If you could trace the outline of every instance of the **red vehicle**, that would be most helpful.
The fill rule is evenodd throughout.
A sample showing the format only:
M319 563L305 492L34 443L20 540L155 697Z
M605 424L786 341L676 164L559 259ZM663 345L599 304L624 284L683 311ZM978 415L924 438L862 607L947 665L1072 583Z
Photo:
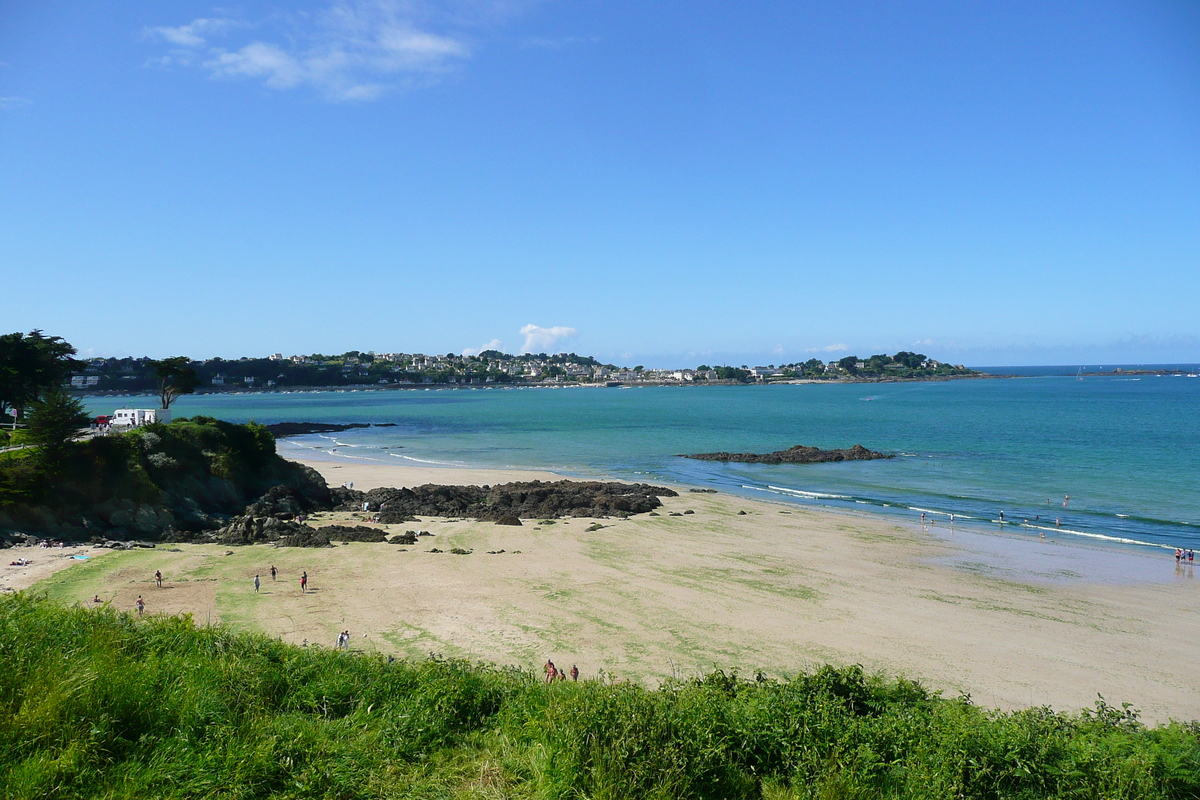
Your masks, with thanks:
M99 415L95 417L95 424L98 426L102 426L106 425L110 423L110 416L106 415Z

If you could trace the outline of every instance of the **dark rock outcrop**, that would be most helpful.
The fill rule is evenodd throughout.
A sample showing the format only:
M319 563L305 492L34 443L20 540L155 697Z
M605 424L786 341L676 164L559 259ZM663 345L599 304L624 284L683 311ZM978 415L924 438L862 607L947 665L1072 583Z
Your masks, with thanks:
M352 429L372 427L366 423L339 424L335 423L293 422L281 422L264 426L277 438L317 433L327 433L340 432Z
M352 542L382 542L386 540L386 532L380 529L366 526L354 526L332 525L316 528L293 521L247 514L235 519L211 536L212 540L229 545L244 545L270 543L283 547L328 547L333 541ZM417 538L412 535L412 544Z
M694 454L681 454L680 457L701 460L729 462L778 464L785 463L819 463L858 460L891 459L895 455L871 451L857 444L850 448L844 449L822 450L818 448L799 445L794 446L786 450L763 454L722 452Z
M330 541L357 542L384 542L387 537L384 530L367 526L353 526L331 525L318 528L316 532L325 534ZM415 535L412 542L415 543Z
M671 489L644 484L568 481L552 482L517 482L493 486L447 485L426 485L409 489L379 488L364 493L347 490L333 490L335 496L346 500L337 510L362 511L378 512L378 522L386 524L402 523L421 516L468 517L484 521L498 521L506 517L534 518L627 516L650 511L661 506L660 496L674 497L678 494Z

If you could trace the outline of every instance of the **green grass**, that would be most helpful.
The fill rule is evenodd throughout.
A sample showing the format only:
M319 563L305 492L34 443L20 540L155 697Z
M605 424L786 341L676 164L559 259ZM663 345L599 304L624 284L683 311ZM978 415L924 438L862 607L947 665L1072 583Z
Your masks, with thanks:
M137 618L108 609L72 609L24 594L0 597L0 797L9 798L565 798L981 798L1194 798L1200 795L1200 726L1195 723L1146 728L1131 711L1099 702L1093 711L1065 714L1040 708L1008 713L982 710L965 699L941 700L912 680L872 678L857 667L824 667L788 680L742 679L719 672L653 689L601 680L545 686L536 674L443 658L390 662L382 655L287 645L265 636L193 625L189 618Z

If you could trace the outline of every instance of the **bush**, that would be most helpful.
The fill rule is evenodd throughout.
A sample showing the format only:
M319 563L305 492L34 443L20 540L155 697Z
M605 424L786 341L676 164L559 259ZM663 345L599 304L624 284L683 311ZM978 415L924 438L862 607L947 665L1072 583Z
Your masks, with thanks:
M195 628L189 618L137 618L108 609L67 609L21 594L0 599L0 794L6 798L264 797L793 798L1191 798L1200 795L1200 726L1194 723L1145 728L1130 710L1099 702L1094 710L1065 715L1041 707L1007 714L977 709L965 698L944 701L914 682L866 675L860 667L826 668L788 680L745 679L719 672L695 680L670 682L655 690L604 679L546 685L527 672L440 658L394 663L380 655L291 646L261 635L233 634L219 627Z

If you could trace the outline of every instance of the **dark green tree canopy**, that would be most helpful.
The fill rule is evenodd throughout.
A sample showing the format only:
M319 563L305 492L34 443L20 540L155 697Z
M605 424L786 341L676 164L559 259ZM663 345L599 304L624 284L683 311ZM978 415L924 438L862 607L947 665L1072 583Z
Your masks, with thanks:
M25 407L39 398L48 389L62 385L73 371L80 368L80 363L72 357L77 350L59 336L44 336L41 330L35 329L26 335L18 332L0 336L0 413L11 410L15 419L23 414Z
M91 422L80 400L69 395L62 387L54 386L45 390L40 398L31 403L27 427L30 438L38 447L37 458L44 466L54 469L63 463L72 440Z
M193 393L199 384L199 380L187 357L179 356L153 362L162 409L169 409L170 405L181 395Z

